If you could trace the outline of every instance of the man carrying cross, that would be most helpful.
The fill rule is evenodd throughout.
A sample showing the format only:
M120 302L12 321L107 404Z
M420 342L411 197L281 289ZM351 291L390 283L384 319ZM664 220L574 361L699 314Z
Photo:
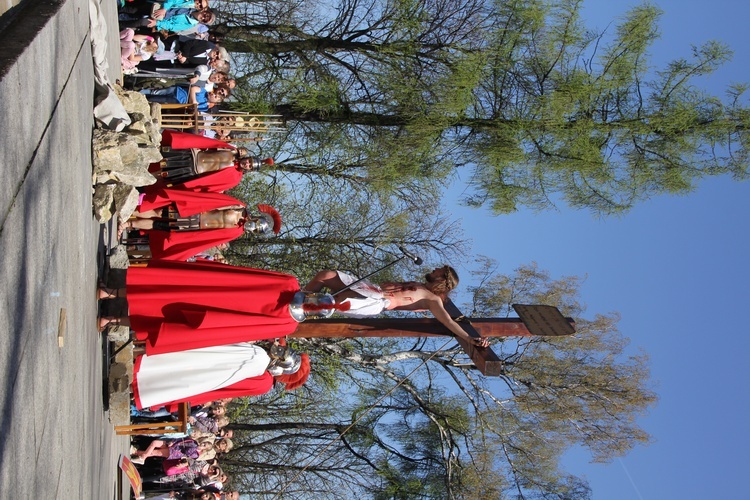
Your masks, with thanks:
M329 270L320 271L303 289L309 292L318 292L324 287L328 287L338 303L350 303L349 309L340 313L352 317L362 317L375 316L384 310L419 311L429 310L435 318L454 334L479 347L488 347L489 340L483 337L478 339L471 337L451 317L445 309L444 302L447 298L448 293L458 285L458 275L452 267L446 265L435 269L425 275L425 282L394 282L384 283L379 286L366 281L356 283L357 279L341 271ZM335 293L354 283L352 287L338 294Z

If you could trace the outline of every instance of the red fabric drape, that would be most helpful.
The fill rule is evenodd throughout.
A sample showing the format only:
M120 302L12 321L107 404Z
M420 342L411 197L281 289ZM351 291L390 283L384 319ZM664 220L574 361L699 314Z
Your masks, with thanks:
M237 186L241 181L243 177L243 171L236 167L228 167L212 172L201 174L194 179L172 186L177 189L181 189L196 192L224 192Z
M137 210L141 213L166 207L173 204L177 209L181 216L188 216L220 208L231 206L246 206L244 203L228 195L220 193L198 192L187 191L173 188L169 188L153 185L143 189L143 199Z
M224 141L210 138L203 136L190 133L179 132L174 130L164 130L162 133L161 145L170 147L174 149L190 149L194 148L203 149L236 149L236 147Z
M192 262L152 261L147 268L129 268L127 274L127 289L131 326L141 340L146 340L146 352L150 355L247 341L279 338L294 332L298 323L289 315L288 304L300 287L295 277L277 272L231 266L213 262Z
M184 261L204 250L236 239L244 234L244 227L216 229L192 231L176 231L168 232L156 230L149 231L149 246L154 260L161 260Z

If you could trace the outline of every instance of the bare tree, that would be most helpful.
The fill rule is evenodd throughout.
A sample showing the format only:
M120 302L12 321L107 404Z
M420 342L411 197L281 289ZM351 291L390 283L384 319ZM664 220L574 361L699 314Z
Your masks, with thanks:
M510 276L496 275L492 261L482 261L477 271L482 285L473 290L475 314L498 316L510 310L510 300L556 305L577 320L577 334L566 338L497 338L493 347L505 363L500 378L484 378L474 369L453 339L379 339L297 340L298 346L314 354L313 385L293 397L294 405L247 417L245 431L252 445L269 446L279 442L294 449L287 462L329 485L349 481L345 487L376 498L474 498L483 490L486 498L504 497L577 499L591 496L586 482L565 472L558 461L566 450L577 445L589 450L594 461L608 461L651 439L638 425L637 418L657 400L651 389L646 355L626 352L627 341L617 330L617 314L585 319L578 295L580 280L572 276L554 279L534 266L523 266ZM346 476L337 466L344 464L356 472L356 478ZM296 488L308 483L284 476ZM253 448L253 456L263 453Z

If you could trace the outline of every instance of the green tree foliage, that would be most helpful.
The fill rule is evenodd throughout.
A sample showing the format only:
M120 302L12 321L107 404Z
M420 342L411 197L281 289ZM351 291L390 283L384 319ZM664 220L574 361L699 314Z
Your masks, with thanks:
M633 8L606 33L587 30L580 18L581 0L468 0L346 0L333 9L321 10L313 3L266 2L266 6L233 4L223 28L227 44L246 70L240 108L271 111L283 115L292 129L287 143L294 166L322 174L349 172L384 190L414 179L442 179L465 166L472 191L466 201L473 206L489 206L496 214L512 212L522 206L549 208L562 197L569 205L602 214L621 213L639 201L660 193L688 193L703 176L729 174L738 179L747 179L747 111L743 85L732 86L722 100L697 88L698 79L714 71L731 56L728 48L714 41L694 48L690 57L680 58L659 69L650 68L648 50L658 38L659 9L647 3ZM300 145L315 154L300 155Z
M264 473L262 488L316 489L310 491L351 491L374 498L542 498L579 499L591 496L587 483L561 469L560 456L573 446L588 449L594 461L607 461L649 441L649 436L636 421L657 399L649 387L649 372L646 355L626 353L627 342L616 329L617 316L613 314L584 319L578 296L580 280L574 277L554 279L534 266L524 266L509 276L495 274L492 261L482 260L477 271L479 286L472 290L472 303L462 307L478 316L507 316L513 302L551 304L575 318L578 332L570 338L495 338L492 347L505 364L500 378L485 378L475 371L453 339L378 339L298 340L301 347L314 354L313 383L296 394L267 396L298 403L285 405L285 411L257 412L242 417L250 426L238 423L240 450L252 449L252 460L232 459L247 475L242 479L251 488L257 484L254 474ZM280 464L278 470L263 464L267 461ZM342 473L344 464L352 474Z
M704 176L728 173L739 179L747 178L747 110L738 101L744 88L731 89L726 103L695 88L694 78L711 73L729 58L730 50L715 41L693 49L692 59L679 59L652 74L648 64L648 49L658 37L658 8L647 4L634 8L618 24L612 39L586 31L578 18L581 1L567 1L551 7L541 2L525 2L522 10L513 2L504 3L506 24L501 38L494 41L486 78L481 84L473 120L471 142L477 155L474 183L477 188L474 204L489 200L496 212L512 211L519 203L539 207L549 206L555 194L561 194L570 205L604 214L624 211L637 201L658 193L685 193L693 188L695 180Z

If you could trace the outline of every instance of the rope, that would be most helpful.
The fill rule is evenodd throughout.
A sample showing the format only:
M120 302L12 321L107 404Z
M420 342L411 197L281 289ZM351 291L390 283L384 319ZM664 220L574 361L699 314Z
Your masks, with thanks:
M307 464L290 480L282 487L272 499L280 498L281 494L309 468L315 460L319 457L337 441L339 440L384 399L390 395L420 368L424 365L446 347L454 339L449 339L439 348L432 353L429 357L425 359L391 389L376 401L354 421L348 426L336 437L331 440L318 454L311 458Z

